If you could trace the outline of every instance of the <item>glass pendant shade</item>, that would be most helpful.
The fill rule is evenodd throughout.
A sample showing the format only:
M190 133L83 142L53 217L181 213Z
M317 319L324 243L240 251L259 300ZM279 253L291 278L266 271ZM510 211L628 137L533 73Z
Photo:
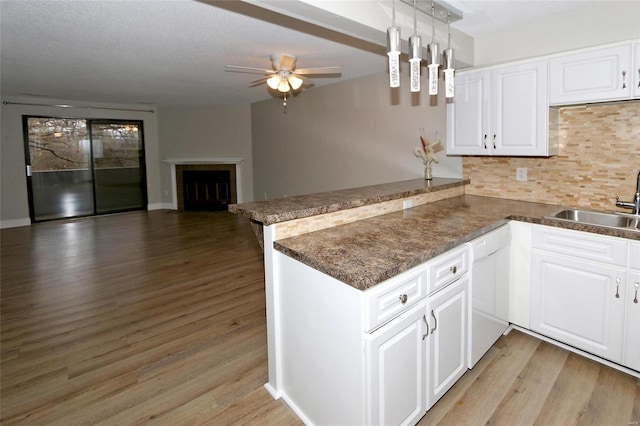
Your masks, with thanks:
M388 50L387 50L389 66L390 87L395 88L400 86L400 66L399 62L400 50L400 28L394 25L387 29L387 44Z
M277 89L279 92L286 93L290 91L290 86L287 80L285 79L281 79Z
M410 59L409 58L410 66L410 88L411 92L420 92L420 72L421 52L422 48L421 43L421 37L415 34L409 37Z
M455 73L454 64L454 54L453 49L448 48L443 51L443 70L445 82L445 98L454 98L454 90L455 84L454 77Z
M428 58L429 80L429 95L438 95L438 79L439 57L439 47L438 43L432 42L427 45Z
M298 77L294 75L290 75L288 78L288 81L291 86L291 87L293 90L297 90L302 86L303 82L303 80Z
M281 80L279 76L276 74L272 76L267 80L267 84L271 89L276 90L277 90Z

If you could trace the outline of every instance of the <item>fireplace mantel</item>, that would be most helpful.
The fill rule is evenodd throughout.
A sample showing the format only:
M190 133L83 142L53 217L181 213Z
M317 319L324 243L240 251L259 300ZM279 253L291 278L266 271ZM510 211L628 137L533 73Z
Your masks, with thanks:
M240 171L241 165L244 160L243 158L221 158L217 157L215 158L171 158L163 160L163 161L171 166L172 192L172 209L177 210L178 208L176 174L176 165L212 164L232 164L236 166L236 177L235 175L236 182L237 202L240 203L245 201L241 190L242 187L241 182L241 175Z

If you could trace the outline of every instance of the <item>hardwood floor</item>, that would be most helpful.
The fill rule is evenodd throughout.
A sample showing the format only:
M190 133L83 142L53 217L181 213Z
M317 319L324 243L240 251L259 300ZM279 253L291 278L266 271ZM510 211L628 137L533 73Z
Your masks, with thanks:
M247 220L224 212L210 213L151 211L46 223L1 231L1 403L0 422L7 425L83 425L96 424L225 425L229 424L296 425L302 424L282 400L274 401L262 386L267 381L264 286L260 248ZM468 372L422 420L420 424L570 425L634 425L640 420L640 380L515 331L499 340L474 369Z

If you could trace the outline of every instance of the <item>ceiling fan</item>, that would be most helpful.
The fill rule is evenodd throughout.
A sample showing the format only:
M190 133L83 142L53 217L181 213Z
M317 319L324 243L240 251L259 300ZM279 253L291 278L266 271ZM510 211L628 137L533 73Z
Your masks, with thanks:
M266 82L270 88L286 95L287 93L298 90L302 87L303 83L310 83L310 81L306 76L338 77L341 73L341 68L337 66L296 69L296 56L288 54L274 54L270 57L272 65L272 69L265 69L241 66L226 65L226 69L237 70L247 72L264 74L263 78L252 82L252 86L258 85Z

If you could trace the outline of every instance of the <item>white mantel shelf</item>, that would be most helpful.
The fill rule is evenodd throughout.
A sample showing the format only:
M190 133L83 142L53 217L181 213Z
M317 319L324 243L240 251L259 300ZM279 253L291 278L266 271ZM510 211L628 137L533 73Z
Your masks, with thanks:
M243 162L244 158L171 158L163 160L163 162L173 165L203 164L239 164Z
M232 164L236 165L236 197L238 203L244 202L244 197L241 191L242 186L241 181L240 165L245 160L242 158L171 158L163 160L163 162L171 165L172 193L172 209L177 210L177 198L176 175L176 165L205 164Z

